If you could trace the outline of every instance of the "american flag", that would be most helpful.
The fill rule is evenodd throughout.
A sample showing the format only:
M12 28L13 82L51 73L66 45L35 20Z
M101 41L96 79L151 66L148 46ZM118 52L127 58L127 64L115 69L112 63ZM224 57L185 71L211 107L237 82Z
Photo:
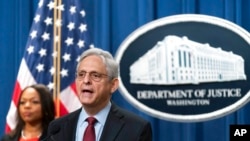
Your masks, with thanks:
M74 81L76 65L80 55L83 51L93 46L90 41L87 29L86 18L86 14L82 6L81 0L57 0L40 0L38 4L38 8L35 15L26 46L23 58L22 58L13 94L13 96L7 116L7 121L6 132L7 132L14 128L16 124L16 107L21 90L27 86L32 84L39 83L45 84L54 93L56 84L53 77L56 74L60 76L60 94L59 99L60 97L59 110L60 108L59 116L66 114L75 110L81 106L76 95L76 93ZM54 62L55 57L60 59L60 69L56 69ZM59 49L55 50L55 44L60 44ZM57 10L60 14L54 15L54 10ZM59 32L54 29L60 29L60 32Z

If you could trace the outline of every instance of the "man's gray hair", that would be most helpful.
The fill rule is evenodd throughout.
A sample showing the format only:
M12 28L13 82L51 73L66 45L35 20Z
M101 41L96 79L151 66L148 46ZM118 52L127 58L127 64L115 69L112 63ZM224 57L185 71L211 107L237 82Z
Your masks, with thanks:
M91 48L87 50L82 53L81 55L76 69L78 70L80 64L82 60L88 56L93 55L99 56L103 61L106 66L106 69L108 74L106 74L110 77L111 81L113 78L118 78L119 72L119 66L118 64L113 57L109 52L98 48Z

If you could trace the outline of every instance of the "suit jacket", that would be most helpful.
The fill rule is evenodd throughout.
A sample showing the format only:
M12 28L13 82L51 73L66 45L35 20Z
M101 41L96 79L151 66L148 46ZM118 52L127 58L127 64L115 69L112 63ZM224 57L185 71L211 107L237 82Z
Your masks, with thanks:
M100 141L152 141L152 129L150 123L142 118L138 116L133 113L119 107L112 103L112 105L102 132L100 139ZM80 114L81 110L80 108L79 110L78 110L67 115L63 117L56 119L50 123L48 131L47 138L43 141L75 141L75 137L77 125L78 118Z

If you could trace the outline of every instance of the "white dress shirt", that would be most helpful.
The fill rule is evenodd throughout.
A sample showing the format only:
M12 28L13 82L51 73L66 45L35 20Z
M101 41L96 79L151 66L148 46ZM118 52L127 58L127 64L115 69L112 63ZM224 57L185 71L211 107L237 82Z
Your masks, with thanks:
M111 102L109 102L106 107L99 112L95 115L94 116L97 120L96 124L95 125L95 129L96 141L99 141L102 133L103 129L104 126L109 112L111 107ZM83 107L82 109L78 119L76 132L76 136L75 141L81 141L83 140L83 136L86 128L88 126L88 122L86 121L85 121L89 116L85 111Z

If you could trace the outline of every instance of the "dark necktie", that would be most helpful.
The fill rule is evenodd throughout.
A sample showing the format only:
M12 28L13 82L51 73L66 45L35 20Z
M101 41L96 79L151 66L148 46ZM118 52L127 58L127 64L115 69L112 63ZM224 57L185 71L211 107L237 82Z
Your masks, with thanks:
M95 141L95 130L94 126L97 120L93 117L88 117L86 120L88 121L88 125L86 129L84 134L83 141Z

